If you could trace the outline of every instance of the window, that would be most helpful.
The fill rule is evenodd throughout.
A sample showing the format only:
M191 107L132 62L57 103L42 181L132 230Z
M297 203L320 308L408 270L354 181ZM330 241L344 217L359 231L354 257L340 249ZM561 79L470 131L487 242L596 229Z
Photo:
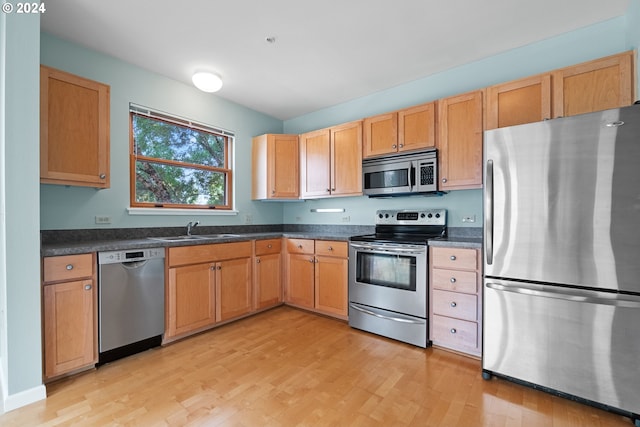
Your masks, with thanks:
M143 107L130 105L131 153L130 159L131 207L213 209L231 209L232 181L231 156L233 137L232 133L181 118L150 110Z

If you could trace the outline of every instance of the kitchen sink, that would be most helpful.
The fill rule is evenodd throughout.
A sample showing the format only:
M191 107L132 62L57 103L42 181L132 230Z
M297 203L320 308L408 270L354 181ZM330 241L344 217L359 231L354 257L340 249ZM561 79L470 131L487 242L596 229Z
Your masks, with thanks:
M148 239L153 240L167 242L194 241L205 240L211 240L227 238L239 237L242 235L236 234L223 233L219 234L199 235L181 235L177 236L155 237L148 237Z

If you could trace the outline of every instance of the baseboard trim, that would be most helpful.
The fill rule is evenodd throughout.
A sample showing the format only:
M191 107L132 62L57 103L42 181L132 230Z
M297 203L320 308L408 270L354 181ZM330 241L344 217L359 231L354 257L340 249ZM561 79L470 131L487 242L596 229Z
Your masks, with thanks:
M38 401L46 399L46 388L43 384L38 386L12 395L4 396L3 408L5 413Z

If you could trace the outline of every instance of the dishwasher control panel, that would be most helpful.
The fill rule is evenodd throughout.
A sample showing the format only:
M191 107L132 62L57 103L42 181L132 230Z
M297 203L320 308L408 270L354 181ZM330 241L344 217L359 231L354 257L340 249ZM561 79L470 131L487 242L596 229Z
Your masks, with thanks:
M115 251L104 251L98 253L98 264L104 264L117 263L139 261L158 258L165 258L165 252L164 248L146 248L144 249L139 249Z

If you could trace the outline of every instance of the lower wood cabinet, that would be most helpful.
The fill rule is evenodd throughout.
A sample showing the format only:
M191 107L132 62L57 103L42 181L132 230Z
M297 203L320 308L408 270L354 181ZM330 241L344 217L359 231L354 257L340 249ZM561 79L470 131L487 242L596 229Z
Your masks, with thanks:
M253 275L254 279L254 310L260 310L279 305L283 302L282 289L282 239L267 239L255 241L255 255Z
M179 247L169 248L167 261L168 265L168 276L165 306L166 313L165 342L213 327L215 324L248 314L252 311L252 257L253 253L251 241Z
M348 242L335 241L300 239L287 239L287 271L285 293L285 303L309 309L343 319L347 319L348 313L347 305L348 301L347 291L348 287Z
M44 352L44 379L48 380L62 375L94 366L98 359L97 342L97 314L96 263L95 254L74 255L43 258L43 330Z
M481 357L482 343L482 282L480 250L471 248L445 247L430 247L430 338L434 346L443 347L477 357Z

